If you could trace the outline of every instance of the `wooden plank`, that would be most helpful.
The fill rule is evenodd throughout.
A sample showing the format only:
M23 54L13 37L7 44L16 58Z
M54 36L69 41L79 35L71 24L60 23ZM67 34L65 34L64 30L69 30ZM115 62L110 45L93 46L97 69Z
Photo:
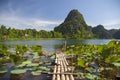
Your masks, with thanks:
M65 80L65 76L66 75L62 74L61 80Z
M70 74L70 80L74 80L74 78L72 74Z
M53 76L52 80L56 80L56 74L53 74ZM54 73L56 73L56 68L57 70L56 66L56 64L54 68Z
M56 75L54 73L52 80L56 80Z
M66 80L70 80L69 75L66 75Z
M64 71L63 59L61 62L61 73L65 72ZM65 75L63 73L61 76L61 80L65 80Z
M61 80L60 77L59 73L57 76L57 80Z
M69 65L65 57L64 58L65 62L67 66Z
M59 64L57 68L57 70L58 68L57 73L60 73L60 62L58 58L58 63L56 64ZM57 74L57 80L62 80L60 78L60 74Z
M55 63L59 65L55 65L54 68L54 72L53 73L49 73L49 74L53 74L53 76L52 80L74 80L73 73L68 73L66 72L71 70L69 66L68 68L68 63L65 57L64 58L64 54L60 53L61 54L56 54L56 56Z

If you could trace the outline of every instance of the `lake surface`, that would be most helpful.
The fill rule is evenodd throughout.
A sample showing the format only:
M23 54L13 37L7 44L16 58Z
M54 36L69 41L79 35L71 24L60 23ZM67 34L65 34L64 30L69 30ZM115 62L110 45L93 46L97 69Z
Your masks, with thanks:
M35 45L40 45L44 48L43 49L49 52L53 52L52 53L56 51L58 49L63 45L66 43L68 45L73 45L86 44L90 43L98 45L99 44L105 44L109 43L112 39L104 39L90 40L92 39L88 40L73 40L69 39L71 40L19 40L5 41L0 41L0 44L5 44L9 46L13 46L19 44L26 45L26 44L30 46Z

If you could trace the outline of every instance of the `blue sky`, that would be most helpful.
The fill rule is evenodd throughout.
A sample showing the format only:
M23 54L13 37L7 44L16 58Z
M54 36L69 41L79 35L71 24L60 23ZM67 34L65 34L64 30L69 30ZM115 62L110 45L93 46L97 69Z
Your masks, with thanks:
M95 26L101 24L105 26L105 28L109 29L113 28L118 29L120 28L120 0L0 0L0 25L7 25L5 26L21 29L32 28L32 29L34 28L38 30L44 29L45 30L53 30L55 26L56 26L63 22L67 15L70 11L70 10L74 9L78 9L83 15L87 24L93 26Z

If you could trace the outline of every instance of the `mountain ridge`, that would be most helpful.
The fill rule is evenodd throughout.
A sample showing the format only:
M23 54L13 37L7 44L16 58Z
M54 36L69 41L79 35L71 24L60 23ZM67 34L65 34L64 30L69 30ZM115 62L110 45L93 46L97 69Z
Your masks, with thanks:
M105 39L118 38L116 39L120 38L120 35L117 34L120 34L120 29L113 29L109 30L105 29L103 25L101 25L101 24L94 27L90 26L87 25L82 14L76 9L74 9L70 11L65 19L63 23L61 23L58 27L57 25L54 29L55 32L59 32L62 33L62 34L64 38L68 38L83 39L90 39L92 38Z
M61 32L63 34L64 38L91 38L92 36L91 28L89 28L84 19L83 16L78 10L74 9L72 10L71 10L65 19L63 23L62 23L58 26L54 28L54 31L59 32ZM89 32L89 36L88 34Z

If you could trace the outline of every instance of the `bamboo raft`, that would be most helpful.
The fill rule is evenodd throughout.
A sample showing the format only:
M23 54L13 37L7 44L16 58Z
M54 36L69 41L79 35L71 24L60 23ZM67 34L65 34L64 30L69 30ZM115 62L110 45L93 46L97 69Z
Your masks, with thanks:
M74 80L74 78L72 74L63 74L66 73L71 73L71 70L68 65L69 65L63 53L59 53L61 54L56 54L56 56L55 63L58 64L54 66L54 70L52 80Z

